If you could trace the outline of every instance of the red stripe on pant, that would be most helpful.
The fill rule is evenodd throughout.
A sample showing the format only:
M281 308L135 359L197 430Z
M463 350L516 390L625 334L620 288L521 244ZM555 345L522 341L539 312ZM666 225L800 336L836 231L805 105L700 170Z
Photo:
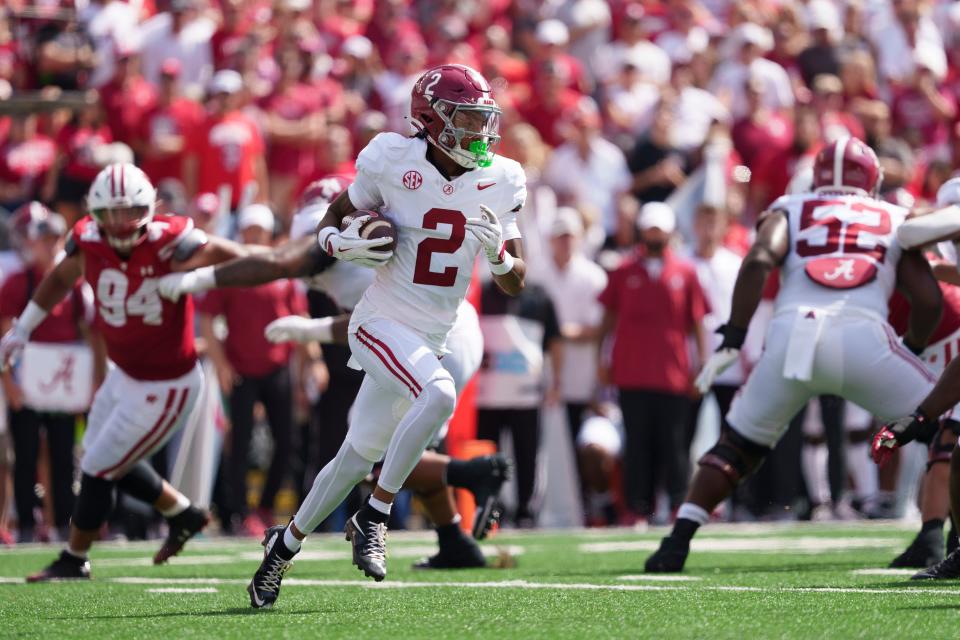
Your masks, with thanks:
M362 327L358 327L358 335L361 331L365 338L379 346L388 356L396 367L406 377L408 381L416 390L416 395L422 391L422 387L417 381L416 377L409 373L403 366L398 359L393 353L389 346L369 333Z
M171 388L168 392L166 404L163 411L157 420L147 433L123 456L119 462L95 474L101 478L124 466L133 459L138 450L158 432L164 431L164 427L168 424L171 410L175 403L176 399L177 389ZM181 400L180 407L184 404ZM177 414L173 414L174 420ZM184 400L186 391L184 389Z
M415 389L411 384L392 367L386 356L377 349L372 342L368 341L363 335L358 332L357 337L358 341L372 352L384 365L387 370L396 378L410 390L414 397L418 397L419 393L419 389Z
M892 329L887 326L885 330L891 350L897 355L910 364L923 375L926 380L930 382L936 382L937 379L921 360L904 346L894 333Z

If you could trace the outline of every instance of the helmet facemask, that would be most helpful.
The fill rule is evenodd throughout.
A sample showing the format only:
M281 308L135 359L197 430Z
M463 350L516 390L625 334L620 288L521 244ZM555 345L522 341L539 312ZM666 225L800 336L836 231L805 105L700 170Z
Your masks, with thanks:
M468 169L489 167L493 160L495 147L500 142L499 125L501 110L495 104L479 105L457 103L442 99L438 99L431 105L445 126L434 142L439 148L461 166ZM464 148L464 141L468 141L467 148Z
M145 238L147 225L153 218L153 206L128 206L96 209L90 211L91 215L98 225L108 244L118 251L129 252Z

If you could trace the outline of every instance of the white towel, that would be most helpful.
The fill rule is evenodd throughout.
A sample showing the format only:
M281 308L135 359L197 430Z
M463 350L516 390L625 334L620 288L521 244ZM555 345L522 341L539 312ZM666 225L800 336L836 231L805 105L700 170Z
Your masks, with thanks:
M811 381L817 345L825 318L827 314L821 309L800 306L797 310L797 316L793 325L787 348L783 371L784 378L802 381Z

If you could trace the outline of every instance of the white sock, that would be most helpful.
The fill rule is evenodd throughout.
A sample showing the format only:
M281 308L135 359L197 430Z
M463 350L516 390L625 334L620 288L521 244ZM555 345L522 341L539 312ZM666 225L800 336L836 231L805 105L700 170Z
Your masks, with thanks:
M157 510L166 518L171 518L185 511L191 504L190 500L180 492L177 495L176 501L173 506L165 510Z
M831 499L827 469L828 448L824 443L816 444L806 443L802 450L801 460L803 473L811 500L815 505L825 504L829 506Z
M294 518L294 523L300 532L311 532L340 504L354 486L363 480L373 467L374 463L362 457L348 442L344 442L337 454L317 475L311 489L301 504Z
M73 549L68 546L65 550L68 554L76 558L84 561L88 559L88 551L77 551Z
M392 506L392 503L388 503L380 500L371 495L369 499L369 505L374 509L381 513L386 515L390 515Z
M302 541L294 536L289 525L285 529L283 537L283 543L291 552L297 552L301 547Z
M686 519L697 523L700 525L705 525L709 520L710 514L703 508L693 503L685 502L679 507L677 514L677 519Z

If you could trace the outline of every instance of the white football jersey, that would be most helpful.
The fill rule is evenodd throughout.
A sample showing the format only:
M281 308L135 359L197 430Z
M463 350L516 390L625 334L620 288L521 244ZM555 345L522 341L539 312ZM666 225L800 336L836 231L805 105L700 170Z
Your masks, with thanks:
M789 226L789 250L781 269L781 286L775 302L775 312L801 306L841 308L853 308L872 312L883 318L887 317L888 301L896 285L897 267L902 251L896 240L896 231L909 213L905 208L864 196L838 194L805 193L781 196L769 209L785 211Z
M364 317L387 317L408 326L420 334L435 351L442 352L448 334L455 321L458 306L465 296L481 244L465 227L466 219L481 217L480 205L484 204L494 211L501 222L504 240L520 238L516 215L526 198L525 175L518 162L496 155L491 166L468 171L452 180L447 180L426 158L427 142L420 138L408 138L395 133L381 133L375 137L359 155L356 162L358 174L348 191L351 203L359 209L380 210L396 224L398 235L397 246L391 261L376 270L376 276L355 310L352 326L362 322Z

